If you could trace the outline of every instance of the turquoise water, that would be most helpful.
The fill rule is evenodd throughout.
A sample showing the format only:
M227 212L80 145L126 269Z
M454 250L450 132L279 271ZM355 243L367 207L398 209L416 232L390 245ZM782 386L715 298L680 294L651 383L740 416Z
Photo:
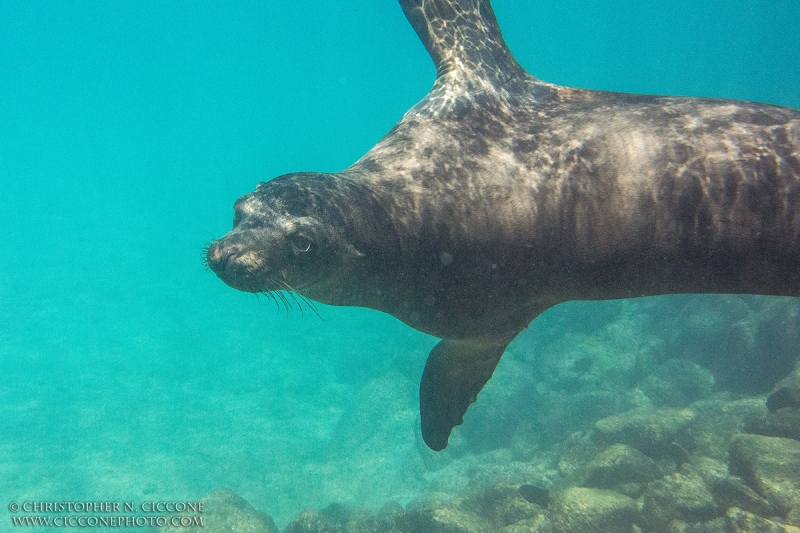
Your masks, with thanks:
M437 457L423 448L417 430L416 388L432 339L375 312L319 306L322 318L295 310L287 316L267 300L233 291L201 267L202 246L231 227L233 201L260 182L294 170L336 171L346 167L372 146L433 83L434 68L394 0L321 2L280 0L268 2L0 2L0 226L4 231L0 286L0 492L5 500L196 500L217 487L229 487L283 526L302 509L342 501L377 507L391 497L404 503L426 489L457 490L470 481L470 470L495 461L489 452L503 448L476 429L457 428L453 449ZM616 91L737 98L800 107L800 4L794 1L620 2L495 0L494 6L508 44L524 67L541 79L567 85ZM626 352L657 335L646 318L679 305L663 298L651 303L634 302L575 306L545 314L509 351L471 417L491 417L490 404L501 401L516 375L537 370L528 350L556 354L583 347ZM576 310L596 319L592 330L568 319ZM3 530L10 521L4 500L0 514Z

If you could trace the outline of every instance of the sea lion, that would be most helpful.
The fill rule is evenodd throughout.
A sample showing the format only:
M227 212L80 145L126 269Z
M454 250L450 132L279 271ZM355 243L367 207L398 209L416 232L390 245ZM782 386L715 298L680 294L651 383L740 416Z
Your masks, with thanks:
M371 150L342 173L291 173L262 184L235 202L234 228L207 249L207 264L227 285L249 292L293 291L302 297L334 305L362 306L389 313L412 327L442 339L430 353L420 385L421 430L426 444L436 451L446 447L450 434L493 372L508 343L541 312L563 301L625 298L670 293L741 293L800 296L800 110L727 100L645 96L573 89L544 82L529 75L516 61L503 41L489 0L400 0L401 7L436 64L437 77L431 91Z

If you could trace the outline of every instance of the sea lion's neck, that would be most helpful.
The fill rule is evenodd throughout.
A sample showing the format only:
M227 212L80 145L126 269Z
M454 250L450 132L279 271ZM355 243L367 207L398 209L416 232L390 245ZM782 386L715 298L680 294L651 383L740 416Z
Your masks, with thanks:
M350 244L354 253L343 258L341 267L328 278L302 290L303 295L329 305L366 307L387 311L397 292L393 289L386 289L386 281L396 269L401 256L401 246L396 227L392 225L382 204L374 193L359 178L358 173L345 171L331 176L335 180L327 180L317 188L324 187L325 211L321 215L326 223L346 242Z

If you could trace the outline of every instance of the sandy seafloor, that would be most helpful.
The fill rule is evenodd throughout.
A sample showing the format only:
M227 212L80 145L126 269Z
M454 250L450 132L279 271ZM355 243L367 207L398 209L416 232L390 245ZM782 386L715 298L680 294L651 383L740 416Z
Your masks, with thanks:
M32 2L13 0L0 3L0 377L0 531L10 523L7 501L196 500L218 487L229 487L284 527L300 510L340 501L375 507L392 498L404 504L425 490L459 490L498 447L491 437L467 429L472 418L486 415L520 372L536 383L538 357L625 357L659 336L649 321L630 318L672 309L668 300L561 307L545 314L513 344L461 429L454 431L454 450L435 457L419 443L416 388L427 354L436 341L374 311L319 306L320 314L278 311L270 300L236 292L201 267L202 246L230 228L233 201L262 181L296 170L342 170L372 146L433 84L434 68L394 0L226 2ZM513 53L533 75L559 84L617 91L743 99L800 107L800 4L792 0L616 2L495 0L496 14ZM545 436L533 448L545 450L561 435Z

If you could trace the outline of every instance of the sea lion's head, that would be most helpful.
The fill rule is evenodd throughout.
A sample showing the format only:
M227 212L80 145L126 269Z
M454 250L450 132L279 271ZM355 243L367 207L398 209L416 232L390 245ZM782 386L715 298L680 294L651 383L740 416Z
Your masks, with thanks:
M346 183L330 174L298 173L283 176L258 185L255 191L240 198L234 204L235 213L232 230L221 238L211 243L206 254L207 266L227 284L236 289L254 293L287 290L303 293L325 285L325 282L342 275L350 263L363 255L347 240L348 226L346 222L348 192Z

